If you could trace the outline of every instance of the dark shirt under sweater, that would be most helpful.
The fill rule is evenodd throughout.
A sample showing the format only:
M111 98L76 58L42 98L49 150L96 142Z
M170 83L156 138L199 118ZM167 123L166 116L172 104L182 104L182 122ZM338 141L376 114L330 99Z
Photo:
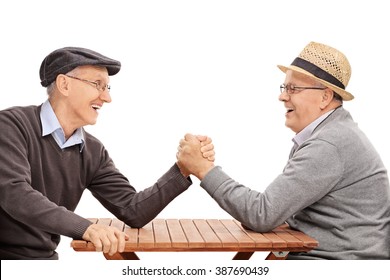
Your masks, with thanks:
M108 153L101 142L85 131L85 145L81 153L78 145L61 150L51 135L43 137L40 116L41 106L15 107L0 112L0 259L58 259L56 250L62 234L71 238L80 239L91 222L73 212L78 204L84 190L89 189L93 195L108 210L131 227L141 227L151 220L171 201L188 188L191 182L181 175L178 167L174 165L151 187L138 192L130 185L126 177L118 171Z

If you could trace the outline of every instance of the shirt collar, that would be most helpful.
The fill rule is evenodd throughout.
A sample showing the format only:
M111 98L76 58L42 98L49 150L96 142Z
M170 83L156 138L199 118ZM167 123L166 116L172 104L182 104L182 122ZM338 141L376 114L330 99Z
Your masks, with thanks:
M299 146L307 140L308 140L315 128L325 119L334 111L334 109L322 115L306 127L300 132L297 134L295 136L292 140L295 144Z
M76 145L80 145L80 153L83 149L85 144L84 134L82 128L78 128L71 136L69 139L65 140L65 135L61 126L50 104L49 100L46 100L42 105L40 114L42 127L42 135L43 137L51 134L56 141L60 148L62 149Z

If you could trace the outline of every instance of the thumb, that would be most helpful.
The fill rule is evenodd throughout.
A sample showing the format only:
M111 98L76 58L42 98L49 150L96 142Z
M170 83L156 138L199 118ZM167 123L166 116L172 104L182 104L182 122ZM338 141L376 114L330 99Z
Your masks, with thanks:
M197 135L196 137L199 141L203 142L201 141L206 141L208 137L203 135Z
M194 140L196 138L193 134L187 133L186 133L184 137L185 140L188 141Z

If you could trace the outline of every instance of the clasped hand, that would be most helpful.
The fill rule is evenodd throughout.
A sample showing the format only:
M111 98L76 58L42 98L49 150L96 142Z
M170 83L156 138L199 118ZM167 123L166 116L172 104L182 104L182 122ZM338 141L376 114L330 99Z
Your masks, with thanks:
M181 139L178 147L177 158L177 163L183 175L187 177L191 174L195 176L201 181L207 173L214 167L215 153L213 144L211 138L204 136L197 136L190 134L186 134L183 139Z

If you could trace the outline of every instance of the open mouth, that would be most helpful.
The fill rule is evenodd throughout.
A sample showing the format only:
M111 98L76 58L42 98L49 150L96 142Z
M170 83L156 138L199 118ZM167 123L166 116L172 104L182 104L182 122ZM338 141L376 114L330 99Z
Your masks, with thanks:
M95 104L93 104L92 107L96 112L98 110L101 109L102 106Z

